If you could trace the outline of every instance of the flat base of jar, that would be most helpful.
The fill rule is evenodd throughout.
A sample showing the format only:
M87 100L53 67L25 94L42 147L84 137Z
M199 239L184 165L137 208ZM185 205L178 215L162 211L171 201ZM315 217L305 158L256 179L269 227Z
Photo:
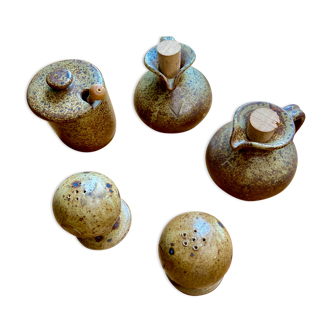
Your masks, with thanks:
M204 288L199 289L191 288L186 288L182 286L179 285L173 281L167 276L172 285L180 291L185 294L193 296L198 296L207 294L211 292L217 288L220 284L223 279L222 279L216 283L211 286Z
M100 148L91 150L87 149L83 149L77 148L63 142L62 143L66 145L70 148L78 152L85 153L90 153L88 154L99 152L106 149L107 148L112 145L115 139L115 136L110 142Z
M115 246L121 242L126 236L130 229L131 225L131 212L129 207L125 201L121 199L121 210L120 214L113 227L110 231L99 236L91 238L82 238L76 237L82 245L89 249L98 250L103 250L111 248Z

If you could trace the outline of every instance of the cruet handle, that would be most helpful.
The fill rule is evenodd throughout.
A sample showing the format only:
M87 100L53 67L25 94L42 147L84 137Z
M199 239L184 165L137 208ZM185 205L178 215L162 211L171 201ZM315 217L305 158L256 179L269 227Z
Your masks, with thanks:
M290 105L288 105L283 108L285 111L289 113L292 118L295 125L295 133L298 131L304 122L305 120L305 113L300 109L298 105L292 104Z

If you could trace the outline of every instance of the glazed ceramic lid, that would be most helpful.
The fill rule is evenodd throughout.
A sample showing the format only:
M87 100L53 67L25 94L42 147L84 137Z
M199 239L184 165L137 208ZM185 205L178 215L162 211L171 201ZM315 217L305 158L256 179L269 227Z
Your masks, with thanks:
M27 95L27 100L30 108L35 114L45 120L53 122L73 121L85 115L94 108L82 98L87 97L89 88L94 84L98 84L105 85L102 75L97 67L86 61L80 60L64 60L49 65L45 67L37 73L31 81L28 88Z

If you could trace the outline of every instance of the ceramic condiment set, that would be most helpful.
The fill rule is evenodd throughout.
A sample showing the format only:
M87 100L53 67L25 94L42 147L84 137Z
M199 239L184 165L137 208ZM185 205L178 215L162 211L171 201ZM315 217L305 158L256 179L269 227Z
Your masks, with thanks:
M278 194L288 186L295 174L297 166L297 152L292 139L305 120L305 114L296 104L281 108L268 102L251 102L240 107L235 113L233 123L229 123L220 128L211 139L206 152L206 164L212 179L222 190L239 199L250 201L266 199ZM115 114L101 72L89 62L80 60L65 60L48 65L36 74L28 87L27 96L28 105L35 114L48 122L59 137L68 146L81 152L92 152L105 147L114 138L116 127ZM151 49L145 56L144 63L149 71L143 76L137 85L134 96L134 104L137 114L146 125L157 131L165 133L180 133L192 129L202 121L209 111L212 103L212 94L210 86L204 75L191 66L197 56L189 46L179 43L172 37L162 37L159 44ZM165 226L159 241L159 255L161 264L171 283L180 291L189 295L204 295L217 288L230 266L233 254L232 241L223 223L211 215L201 212L189 212L178 215ZM119 191L114 182L106 176L96 172L85 172L72 175L62 182L54 194L53 209L55 218L62 228L77 238L84 247L96 250L109 249L122 241L129 231L131 224L131 212L126 202L121 199Z

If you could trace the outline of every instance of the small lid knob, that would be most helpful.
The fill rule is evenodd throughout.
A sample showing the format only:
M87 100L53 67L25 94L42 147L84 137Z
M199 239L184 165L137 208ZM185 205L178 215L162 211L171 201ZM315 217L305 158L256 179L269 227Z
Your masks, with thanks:
M72 82L73 78L73 77L69 69L65 68L57 68L48 74L46 78L47 84L52 88L56 90L62 90L68 88Z
M270 140L278 126L280 122L279 116L276 112L271 109L267 108L259 108L252 112L250 116L247 132L247 135L250 140L255 142L264 143Z

